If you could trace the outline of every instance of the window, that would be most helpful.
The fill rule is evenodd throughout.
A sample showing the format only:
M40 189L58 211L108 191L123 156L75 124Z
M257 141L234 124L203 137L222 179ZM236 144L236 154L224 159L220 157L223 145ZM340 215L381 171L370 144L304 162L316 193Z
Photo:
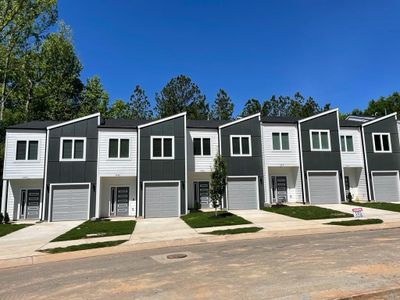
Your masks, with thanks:
M341 148L342 152L354 152L353 139L353 137L351 136L341 136Z
M289 150L289 133L272 133L273 150Z
M312 130L310 131L311 145L311 150L314 151L329 151L331 150L330 139L330 131L328 130Z
M129 158L129 139L109 139L109 153L108 157L111 158Z
M38 141L17 141L16 158L16 160L38 160Z
M209 156L211 155L210 142L210 138L194 138L193 141L193 155L198 156Z
M61 144L60 161L83 161L85 160L86 150L85 146L86 142L86 138L61 138Z
M151 139L151 159L174 159L174 137L158 137L152 136Z
M232 135L231 137L230 135L231 151L231 156L251 156L251 137L247 135L246 136Z
M390 133L374 133L372 134L373 138L374 152L382 152L380 153L388 152L392 152L391 147Z

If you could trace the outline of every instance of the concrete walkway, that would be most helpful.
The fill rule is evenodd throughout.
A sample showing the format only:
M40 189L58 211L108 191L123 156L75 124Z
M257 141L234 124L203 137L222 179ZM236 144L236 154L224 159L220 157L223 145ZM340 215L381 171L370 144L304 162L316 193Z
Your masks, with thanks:
M387 223L388 222L399 222L400 220L400 213L384 210L365 207L358 206L355 202L354 205L338 204L327 204L315 205L324 208L332 209L335 210L352 214L352 209L357 207L361 207L363 209L364 213L364 217L369 219L374 218L380 219Z
M41 255L41 253L35 251L55 238L82 223L82 221L67 221L63 222L44 222L27 227L0 238L0 260L37 255Z
M184 221L179 218L155 218L153 219L138 219L135 228L134 232L131 237L131 239L126 243L141 243L159 241L177 240L182 239L190 238L198 236L195 230L188 226Z

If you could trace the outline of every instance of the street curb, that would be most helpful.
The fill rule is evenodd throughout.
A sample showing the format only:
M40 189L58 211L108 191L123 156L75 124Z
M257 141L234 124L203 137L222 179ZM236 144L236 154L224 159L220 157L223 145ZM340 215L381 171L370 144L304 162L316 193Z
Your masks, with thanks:
M25 257L6 259L0 260L0 269L19 267L45 263L78 259L114 254L170 247L185 246L199 244L225 242L229 241L250 240L266 238L273 238L297 236L303 236L317 234L326 234L382 230L400 228L400 222L387 223L349 227L331 225L324 227L303 229L301 228L288 230L270 231L265 229L255 233L245 233L241 234L216 236L206 235L200 237L162 241L150 242L131 244L127 242L118 246L103 248L83 250L74 252L69 252L54 254L47 254L43 253Z
M361 300L376 299L377 296L381 299L380 297L388 296L392 297L400 295L400 287L395 287L397 288L384 289L367 292L350 296L346 297L341 297L333 299L336 300ZM389 298L392 299L396 299L394 298Z

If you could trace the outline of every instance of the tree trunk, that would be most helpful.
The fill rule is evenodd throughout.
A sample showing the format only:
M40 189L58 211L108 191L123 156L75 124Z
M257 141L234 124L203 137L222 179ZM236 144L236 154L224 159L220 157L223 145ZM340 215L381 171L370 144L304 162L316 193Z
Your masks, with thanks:
M7 73L9 61L9 56L6 57L4 72L2 83L1 97L0 100L0 121L3 121L3 117L5 105L6 95L6 89Z
M26 116L25 117L28 122L29 108L30 104L32 101L33 85L33 83L31 79L28 79L29 83L28 95L27 100L25 106L25 112Z

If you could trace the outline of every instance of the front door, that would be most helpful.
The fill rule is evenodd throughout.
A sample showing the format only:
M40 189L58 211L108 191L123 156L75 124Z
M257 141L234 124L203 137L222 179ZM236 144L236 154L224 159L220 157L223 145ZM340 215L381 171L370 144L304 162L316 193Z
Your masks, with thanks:
M271 188L272 199L274 203L282 203L287 202L288 198L287 191L287 177L285 176L272 176L271 179L272 183Z
M23 219L37 219L39 218L40 196L40 190L38 189L34 189L28 190L25 189L21 190L20 212L20 218Z
M110 202L110 216L128 216L129 212L129 187L111 187Z
M209 195L209 182L207 181L201 181L197 182L194 182L194 198L199 208L209 208L209 204L210 200Z

